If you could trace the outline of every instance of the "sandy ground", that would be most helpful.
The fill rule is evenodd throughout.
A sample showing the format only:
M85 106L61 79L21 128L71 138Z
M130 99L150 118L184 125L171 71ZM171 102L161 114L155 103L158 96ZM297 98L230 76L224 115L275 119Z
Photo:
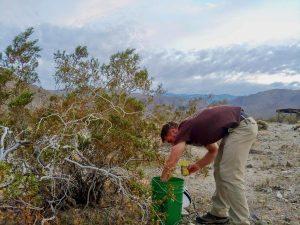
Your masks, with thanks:
M252 220L252 224L277 224L275 225L287 224L298 225L300 220L300 138L300 130L293 130L294 125L271 123L267 130L259 131L257 140L252 147L249 155L246 172L246 193L251 214ZM194 224L197 211L201 215L209 210L211 206L211 197L215 188L212 166L208 169L208 176L205 177L203 173L199 173L183 178L195 204L196 212L195 211L192 204L188 209L189 215L183 217L183 224ZM206 152L203 148L190 147L183 158L193 161L202 156ZM159 168L148 167L145 171L146 176L150 181L152 177L161 173ZM175 171L175 176L181 177L179 168ZM168 152L165 148L163 151Z

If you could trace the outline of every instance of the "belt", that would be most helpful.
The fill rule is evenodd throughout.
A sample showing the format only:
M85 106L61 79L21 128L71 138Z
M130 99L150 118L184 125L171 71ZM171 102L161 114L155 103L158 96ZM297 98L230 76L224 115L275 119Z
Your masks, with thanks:
M241 121L249 117L250 116L246 114L242 108L240 116L240 121Z

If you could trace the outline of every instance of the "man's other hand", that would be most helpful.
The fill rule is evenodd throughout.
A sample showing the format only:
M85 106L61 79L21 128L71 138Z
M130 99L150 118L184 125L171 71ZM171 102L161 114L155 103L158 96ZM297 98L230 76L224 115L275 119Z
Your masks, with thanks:
M185 149L185 142L180 142L172 147L168 158L164 166L161 176L161 181L168 181L172 174L175 169L177 163L179 159L182 155Z
M163 176L161 176L160 179L162 182L167 182L169 179L169 177Z
M196 163L194 164L189 165L187 169L188 169L190 175L191 174L197 172L197 171L201 169L200 168Z

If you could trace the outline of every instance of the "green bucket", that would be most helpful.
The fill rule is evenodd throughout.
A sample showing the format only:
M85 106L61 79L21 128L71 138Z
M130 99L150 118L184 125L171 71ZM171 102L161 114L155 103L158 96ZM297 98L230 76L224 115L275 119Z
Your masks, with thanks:
M155 213L155 220L160 222L160 224L165 225L177 225L181 222L182 203L184 184L184 180L179 178L174 177L170 178L168 182L162 182L159 177L154 177L151 182L152 190L152 198L153 206Z

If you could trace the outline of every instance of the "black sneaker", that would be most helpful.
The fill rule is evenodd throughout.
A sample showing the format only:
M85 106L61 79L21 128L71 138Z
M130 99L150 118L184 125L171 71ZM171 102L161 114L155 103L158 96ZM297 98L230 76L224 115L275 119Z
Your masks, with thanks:
M221 217L215 216L210 213L208 213L205 215L200 217L196 217L196 222L200 224L226 224L229 220L229 218L227 217Z

